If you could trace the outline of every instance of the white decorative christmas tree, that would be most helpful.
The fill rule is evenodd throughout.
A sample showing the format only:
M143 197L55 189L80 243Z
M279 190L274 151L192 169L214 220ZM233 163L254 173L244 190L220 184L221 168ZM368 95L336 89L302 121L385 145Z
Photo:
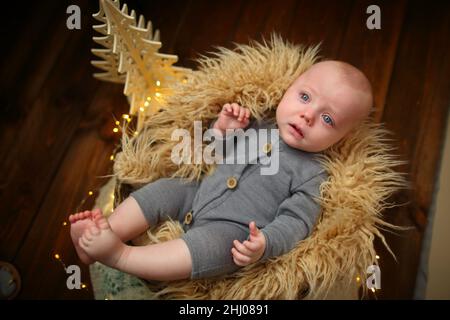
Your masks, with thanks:
M133 9L129 15L126 3L121 10L119 0L100 0L100 11L92 16L103 24L93 26L93 28L103 36L92 37L94 41L105 48L99 49L92 49L92 53L103 60L91 61L94 66L106 72L93 74L96 78L117 83L124 83L124 93L127 97L130 104L130 114L138 117L137 130L142 126L145 116L157 111L163 106L165 96L170 95L169 85L175 82L184 81L190 69L172 66L179 58L175 55L164 54L158 52L162 45L159 39L159 30L153 31L150 20L145 27L145 18L141 15L136 23L136 14Z

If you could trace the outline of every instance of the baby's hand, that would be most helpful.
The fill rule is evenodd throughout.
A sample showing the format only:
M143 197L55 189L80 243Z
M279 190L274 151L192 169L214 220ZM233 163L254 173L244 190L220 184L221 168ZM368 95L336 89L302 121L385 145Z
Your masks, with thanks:
M236 103L228 104L228 103L223 106L218 118L218 119L214 125L214 128L220 129L222 133L225 133L226 129L238 129L247 127L249 123L250 113L249 109L241 106Z
M237 240L233 241L234 246L231 251L233 256L233 260L236 265L241 266L246 266L253 263L258 261L263 255L265 250L266 244L266 240L264 235L256 226L255 222L252 221L249 225L250 231L250 240L245 240L242 244Z

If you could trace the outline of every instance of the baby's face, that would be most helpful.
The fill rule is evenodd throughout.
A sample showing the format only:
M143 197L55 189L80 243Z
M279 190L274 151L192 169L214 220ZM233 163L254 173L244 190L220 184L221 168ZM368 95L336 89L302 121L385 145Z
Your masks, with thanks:
M346 135L349 131L369 114L372 103L372 97L369 84L368 90L364 90L365 87L352 85L353 82L343 75L340 69L336 66L336 62L329 61L315 64L298 78L294 82L286 91L276 110L276 119L281 138L285 143L294 148L310 152L318 152L326 149L337 142Z

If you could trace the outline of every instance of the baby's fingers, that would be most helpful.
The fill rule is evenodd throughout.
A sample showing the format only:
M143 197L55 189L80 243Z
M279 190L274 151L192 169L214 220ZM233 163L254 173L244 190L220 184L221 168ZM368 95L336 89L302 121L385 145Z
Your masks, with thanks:
M249 119L250 117L250 110L249 109L245 109L245 118Z
M245 117L246 109L242 107L241 107L239 112L238 121L242 121Z
M233 111L233 115L237 117L238 115L239 117L240 109L241 109L240 105L239 105L236 103L232 103L231 108L232 106Z
M243 246L247 248L249 250L253 252L258 251L261 247L262 246L258 243L252 242L246 240L245 242L244 240Z
M232 115L233 111L233 110L230 104L228 103L224 105L222 109L222 111L223 111L227 113L231 113Z
M233 241L234 246L238 251L239 252L247 256L249 256L253 254L254 253L245 246L243 244L236 240Z
M232 253L234 262L239 266L244 266L248 265L251 261L250 257L248 257L240 253L234 248L232 248Z

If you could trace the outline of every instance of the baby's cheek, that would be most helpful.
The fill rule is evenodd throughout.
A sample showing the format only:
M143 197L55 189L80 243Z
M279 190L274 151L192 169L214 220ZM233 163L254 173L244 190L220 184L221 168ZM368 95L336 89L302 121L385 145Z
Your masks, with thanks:
M325 150L339 142L342 138L342 135L332 135L323 141L321 148L323 150L319 150L321 151Z
M335 141L327 137L325 137L315 138L310 136L308 138L302 141L302 147L301 149L307 152L320 152L326 149L331 146L334 142Z

